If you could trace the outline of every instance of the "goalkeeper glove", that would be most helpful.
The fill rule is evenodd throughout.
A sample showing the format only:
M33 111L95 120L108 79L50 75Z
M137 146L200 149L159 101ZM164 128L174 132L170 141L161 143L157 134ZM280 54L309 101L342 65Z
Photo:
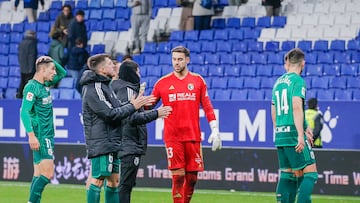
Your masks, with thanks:
M222 143L220 135L218 126L217 125L216 120L214 120L209 123L212 131L210 136L208 140L208 143L212 143L212 151L220 150L222 146Z

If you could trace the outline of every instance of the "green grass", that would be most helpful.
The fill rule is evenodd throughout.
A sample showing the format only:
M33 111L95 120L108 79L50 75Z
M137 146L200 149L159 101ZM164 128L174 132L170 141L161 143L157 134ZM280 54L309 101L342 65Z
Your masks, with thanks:
M239 202L252 203L275 203L274 193L242 192L233 192L221 190L196 190L191 203L235 203ZM85 202L85 187L78 185L69 185L64 184L60 185L48 185L43 193L42 202L47 203L62 203ZM29 183L9 182L0 182L0 202L8 202L12 203L27 202ZM132 194L132 203L171 203L172 201L170 193L170 189L139 188L135 188ZM315 195L314 194L312 203L345 203L360 202L360 197Z

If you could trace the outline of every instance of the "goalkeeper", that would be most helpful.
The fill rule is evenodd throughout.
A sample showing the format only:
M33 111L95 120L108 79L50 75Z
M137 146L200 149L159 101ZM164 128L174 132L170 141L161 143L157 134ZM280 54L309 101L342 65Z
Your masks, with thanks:
M209 138L209 142L212 143L212 150L221 149L221 141L218 126L211 102L208 96L206 84L203 78L199 75L189 71L187 65L190 61L190 52L186 47L179 46L172 49L172 58L173 72L159 79L154 86L152 94L156 97L156 101L162 100L163 105L172 107L172 112L168 117L164 119L164 140L167 153L168 163L168 167L172 174L172 195L174 203L188 203L191 199L197 179L197 173L204 170L203 159L201 149L201 137L199 119L199 113L200 103L204 110L208 121L209 121L212 132Z

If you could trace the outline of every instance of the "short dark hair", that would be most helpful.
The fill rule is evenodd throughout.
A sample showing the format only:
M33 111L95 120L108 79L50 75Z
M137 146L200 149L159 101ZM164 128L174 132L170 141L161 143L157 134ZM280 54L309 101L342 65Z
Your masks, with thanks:
M76 13L76 15L78 15L85 16L85 12L82 10L78 10Z
M122 59L122 62L128 59L133 60L133 57L131 55L127 54L128 55L124 55Z
M39 71L40 68L46 66L47 66L51 63L53 63L53 60L51 60L46 58L44 59L43 59L39 61L35 64L36 66L36 71Z
M62 11L64 8L68 8L70 11L71 13L72 9L71 5L67 4L66 4L62 6Z
M308 108L311 109L316 109L318 105L318 102L316 98L310 98L308 101Z
M94 71L98 70L99 66L98 68L99 64L100 64L106 60L106 58L112 59L111 58L111 56L107 54L98 54L94 55L90 57L89 58L87 62L87 64L89 68L89 69Z
M190 55L190 50L183 46L176 46L178 47L174 47L171 51L171 53L177 52L182 53L184 53L186 57L189 57Z
M55 31L53 35L52 34L52 39L56 39L56 40L63 37L63 32L59 31Z
M304 52L300 49L299 48L295 48L293 49L292 49L286 54L284 58L285 62L289 62L291 64L298 64L302 62L303 61L304 61L305 56Z
M76 38L75 43L77 45L84 44L84 40L81 38Z

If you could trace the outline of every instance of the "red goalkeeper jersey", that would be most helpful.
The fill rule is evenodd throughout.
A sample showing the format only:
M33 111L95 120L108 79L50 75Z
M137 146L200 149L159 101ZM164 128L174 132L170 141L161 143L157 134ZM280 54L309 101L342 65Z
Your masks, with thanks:
M155 85L152 93L156 98L158 102L161 99L164 106L172 106L172 113L164 121L164 139L165 143L169 141L196 141L200 142L201 140L199 116L200 103L204 111L209 122L216 119L211 102L208 96L205 80L199 75L195 73L190 72L182 79L177 78L173 72L161 78Z

